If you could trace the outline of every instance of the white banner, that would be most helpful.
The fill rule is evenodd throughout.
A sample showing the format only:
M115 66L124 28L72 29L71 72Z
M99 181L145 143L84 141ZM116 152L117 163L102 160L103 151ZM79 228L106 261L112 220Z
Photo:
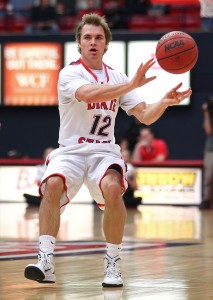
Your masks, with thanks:
M202 172L200 168L174 167L137 167L137 180L138 188L134 195L143 198L143 204L164 204L197 205L201 203L202 185ZM23 202L24 200L23 194L26 193L34 195L38 195L38 187L36 182L37 170L37 166L0 166L0 201L14 201ZM86 186L83 186L73 200L73 202L86 202L90 203L93 201Z
M190 85L190 71L182 74L172 74L167 72L163 70L157 62L155 55L156 48L158 40L154 41L132 41L128 43L128 77L132 78L140 64L143 63L152 58L155 58L156 63L152 67L147 74L148 77L157 76L155 80L146 85L136 89L136 91L143 100L148 103L153 103L161 99L165 94L169 90L174 87L181 82L183 83L181 90L187 89ZM182 102L178 105L187 105L190 103L190 99L188 98Z
M25 201L23 194L25 193L34 195L38 196L38 187L36 181L37 172L38 172L37 166L0 166L0 201L14 201L21 202ZM86 186L84 184L72 201L78 203L85 202L89 203L93 202L93 201Z

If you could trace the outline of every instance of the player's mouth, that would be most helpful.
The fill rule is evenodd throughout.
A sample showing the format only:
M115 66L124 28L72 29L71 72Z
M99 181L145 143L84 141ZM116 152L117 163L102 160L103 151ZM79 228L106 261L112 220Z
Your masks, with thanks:
M98 50L94 48L91 48L90 51L92 53L97 53Z

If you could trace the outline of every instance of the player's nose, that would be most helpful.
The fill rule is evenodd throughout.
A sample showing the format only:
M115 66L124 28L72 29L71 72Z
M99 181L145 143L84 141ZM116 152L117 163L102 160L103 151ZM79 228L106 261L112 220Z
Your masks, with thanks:
M97 44L96 43L96 42L95 38L91 38L91 45Z

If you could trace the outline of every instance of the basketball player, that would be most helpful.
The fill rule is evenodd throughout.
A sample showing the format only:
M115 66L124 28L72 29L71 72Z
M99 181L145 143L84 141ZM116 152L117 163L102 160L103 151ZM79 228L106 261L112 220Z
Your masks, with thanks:
M165 94L165 97L154 104L148 105L136 95L135 89L144 85L155 79L155 76L147 78L146 74L155 62L151 59L145 63L140 65L133 78L129 80L126 75L107 66L102 60L111 39L111 32L104 18L94 14L85 14L76 30L76 40L81 57L62 69L59 75L58 88L60 123L59 138L59 148L54 150L50 155L47 162L48 166L40 185L40 193L42 197L39 214L40 229L38 263L28 265L25 270L25 277L42 283L54 283L56 279L54 267L54 250L56 238L60 222L60 213L75 195L84 183L100 208L104 210L103 229L106 240L106 255L104 259L104 279L102 285L106 287L121 287L123 283L119 266L121 246L126 216L126 211L122 196L127 186L125 177L126 173L125 163L121 158L120 147L115 144L114 131L115 120L119 106L129 115L134 115L137 119L146 124L151 124L161 116L168 106L176 104L189 97L192 92L190 88L182 92L177 90L181 87L181 83Z

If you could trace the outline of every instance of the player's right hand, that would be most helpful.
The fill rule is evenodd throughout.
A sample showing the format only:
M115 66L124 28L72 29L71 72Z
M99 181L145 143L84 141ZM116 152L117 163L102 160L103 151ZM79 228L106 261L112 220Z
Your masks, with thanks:
M137 88L142 86L146 84L155 79L156 79L156 76L148 77L146 77L146 74L149 69L155 64L154 58L153 58L149 60L145 63L142 63L139 67L137 71L131 81L132 85L133 83L134 88Z

